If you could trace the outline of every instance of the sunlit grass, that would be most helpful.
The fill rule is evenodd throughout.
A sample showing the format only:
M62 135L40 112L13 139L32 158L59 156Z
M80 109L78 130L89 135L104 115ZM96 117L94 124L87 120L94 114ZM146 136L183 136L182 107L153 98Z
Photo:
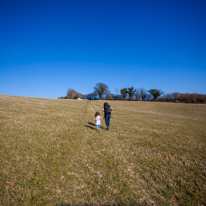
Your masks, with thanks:
M206 105L145 102L112 101L108 103L113 107L110 132L105 130L106 126L103 120L101 132L97 132L92 120L97 110L103 116L102 108L104 101L83 101L31 98L1 95L0 97L0 205L7 205L206 205Z

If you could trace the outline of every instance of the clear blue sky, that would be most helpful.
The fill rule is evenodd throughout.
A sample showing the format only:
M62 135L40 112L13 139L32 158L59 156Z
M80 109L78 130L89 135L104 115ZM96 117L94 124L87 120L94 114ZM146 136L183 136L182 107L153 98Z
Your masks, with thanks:
M102 82L108 85L113 94L116 87L119 89L132 86L135 88L160 89L166 93L176 92L189 93L198 92L206 95L206 0L200 0L116 0L63 0L0 0L0 94L36 97L56 98L61 96L65 96L68 88L72 88L83 94L91 93L96 83Z

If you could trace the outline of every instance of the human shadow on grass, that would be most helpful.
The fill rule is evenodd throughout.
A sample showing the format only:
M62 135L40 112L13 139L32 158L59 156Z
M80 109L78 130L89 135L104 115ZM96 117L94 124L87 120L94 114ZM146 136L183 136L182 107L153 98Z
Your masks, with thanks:
M88 122L88 125L83 125L86 127L91 129L96 130L96 127L94 123L90 122ZM101 126L101 129L105 130L107 129Z
M86 127L91 129L96 130L96 128L92 127L96 125L90 122L87 123L90 125L83 125Z

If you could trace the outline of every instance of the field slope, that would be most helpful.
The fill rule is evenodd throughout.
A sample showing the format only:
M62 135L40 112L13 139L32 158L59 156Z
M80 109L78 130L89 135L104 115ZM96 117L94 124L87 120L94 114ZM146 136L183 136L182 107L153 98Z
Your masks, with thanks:
M108 103L114 108L111 120L111 129L107 131L103 120L101 132L97 132L92 121L95 112L99 111L103 117L102 108L104 101L84 101L34 98L0 95L0 205L102 205L206 205L206 105L144 102L112 101Z

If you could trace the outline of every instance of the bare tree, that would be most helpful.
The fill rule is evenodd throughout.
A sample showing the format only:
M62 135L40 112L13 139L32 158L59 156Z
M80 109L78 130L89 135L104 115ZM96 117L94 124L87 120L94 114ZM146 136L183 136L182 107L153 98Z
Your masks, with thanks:
M73 99L78 99L78 98L82 99L82 94L78 93L75 93L74 97L73 95Z
M92 100L94 100L96 97L96 93L94 91L93 93L89 93L87 96L87 99Z
M115 97L115 95L110 92L109 91L106 95L106 99L109 100L113 100Z
M176 92L172 93L173 95L174 101L179 101L180 93Z
M140 88L140 91L141 99L144 100L146 99L146 95L147 93L145 89L144 88Z
M69 88L67 92L67 96L72 99L73 99L75 95L77 92L74 90L70 88Z
M137 101L138 100L140 99L140 93L138 89L136 89L136 93L135 91L134 95Z
M98 94L99 94L99 98L102 99L102 96L108 93L110 91L108 90L109 88L106 84L102 83L97 83L95 87L94 88L95 91L94 92Z

